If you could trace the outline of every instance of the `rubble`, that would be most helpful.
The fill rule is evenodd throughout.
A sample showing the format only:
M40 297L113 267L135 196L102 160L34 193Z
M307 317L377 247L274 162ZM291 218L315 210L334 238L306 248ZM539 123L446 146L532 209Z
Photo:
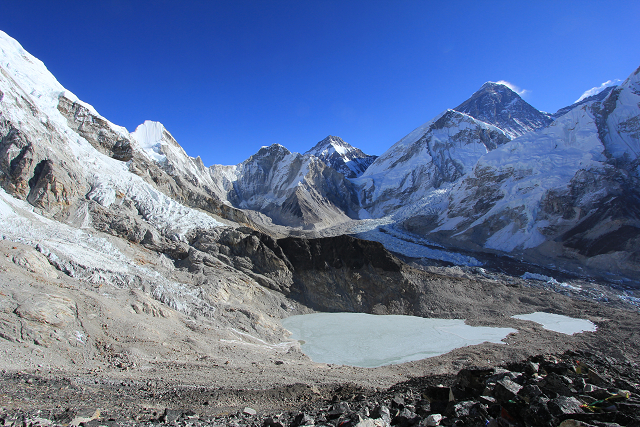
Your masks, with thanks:
M511 426L515 427L546 426L578 427L583 426L640 426L640 374L634 362L598 356L587 352L568 352L560 356L544 355L533 356L523 361L493 368L463 369L455 376L428 376L416 378L383 391L364 394L346 385L337 387L333 396L325 395L300 404L298 408L289 406L281 411L264 411L248 406L239 407L236 412L207 416L190 409L169 408L150 414L129 414L119 419L112 413L102 416L100 410L75 409L71 408L55 411L40 411L30 413L0 408L0 426L41 426L74 425L90 427L107 426L151 426L170 425L195 427L216 426L289 427L317 426L336 427L393 427L462 426Z

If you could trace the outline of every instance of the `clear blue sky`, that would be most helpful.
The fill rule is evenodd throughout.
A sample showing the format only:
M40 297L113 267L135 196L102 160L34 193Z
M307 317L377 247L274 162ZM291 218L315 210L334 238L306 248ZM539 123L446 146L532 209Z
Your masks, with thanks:
M480 1L324 0L132 1L128 0L62 1L3 0L0 9L0 28L18 41L31 53L43 61L62 84L110 120L132 131L145 120L161 121L191 156L201 156L206 164L238 164L263 146L278 142L292 151L303 152L328 135L336 135L370 154L381 154L407 133L445 109L457 106L487 81L505 80L527 91L523 97L537 109L553 112L573 102L585 91L610 79L624 79L640 65L640 0L627 1Z

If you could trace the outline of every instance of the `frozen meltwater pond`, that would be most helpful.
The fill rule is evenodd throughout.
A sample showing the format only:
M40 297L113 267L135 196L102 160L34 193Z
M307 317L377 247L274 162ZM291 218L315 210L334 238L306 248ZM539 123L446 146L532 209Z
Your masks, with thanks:
M418 360L443 354L456 348L488 342L499 343L510 333L517 333L516 329L509 328L477 327L466 325L462 319L430 319L410 316L394 315L373 315L361 313L315 313L306 315L293 316L282 320L283 326L292 333L292 338L302 342L301 350L315 362L339 364L363 367L375 367Z
M597 326L590 321L583 319L572 318L567 316L542 312L535 312L530 314L516 315L511 317L523 320L529 320L541 324L545 329L565 334L571 335L577 333L588 331L595 332Z

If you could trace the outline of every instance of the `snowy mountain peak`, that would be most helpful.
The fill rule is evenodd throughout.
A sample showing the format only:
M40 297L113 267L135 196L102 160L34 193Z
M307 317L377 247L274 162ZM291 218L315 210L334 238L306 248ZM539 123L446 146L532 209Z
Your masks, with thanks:
M339 137L330 135L325 138L319 142L310 150L306 153L318 152L327 149L333 149L337 151L344 151L349 150L354 148Z
M330 135L319 142L310 150L305 153L305 155L312 155L320 159L326 164L334 168L348 178L354 178L360 176L378 156L367 155L359 149L352 146L339 137Z
M547 126L553 121L548 114L539 111L526 102L515 92L504 84L491 82L487 82L467 100L455 108L454 110L467 114L476 119L495 126L504 131L511 139L534 130Z
M262 146L259 151L248 159L247 161L257 158L270 157L279 156L277 157L286 156L292 153L287 148L280 144L275 143L268 146Z
M506 93L512 92L517 95L517 93L511 89L508 85L503 83L497 82L488 81L483 84L478 92L485 90L486 91L501 91L508 92Z
M165 162L168 150L176 151L179 157L188 157L182 148L175 140L172 135L168 132L162 123L154 121L146 120L143 124L139 125L133 133L131 133L131 137L135 140L146 155L150 158L158 162Z

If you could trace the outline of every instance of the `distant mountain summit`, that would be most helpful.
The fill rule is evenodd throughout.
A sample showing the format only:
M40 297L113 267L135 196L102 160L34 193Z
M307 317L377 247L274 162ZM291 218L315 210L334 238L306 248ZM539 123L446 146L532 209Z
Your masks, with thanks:
M499 83L487 82L467 100L458 106L454 110L464 113L478 120L495 126L501 129L512 139L534 130L548 126L554 120L549 115L534 108L507 86Z
M333 168L348 178L355 178L361 175L375 160L378 157L374 155L367 155L359 149L352 146L339 137L333 136L328 136L319 142L311 149L304 154L307 155L312 155L320 159Z

